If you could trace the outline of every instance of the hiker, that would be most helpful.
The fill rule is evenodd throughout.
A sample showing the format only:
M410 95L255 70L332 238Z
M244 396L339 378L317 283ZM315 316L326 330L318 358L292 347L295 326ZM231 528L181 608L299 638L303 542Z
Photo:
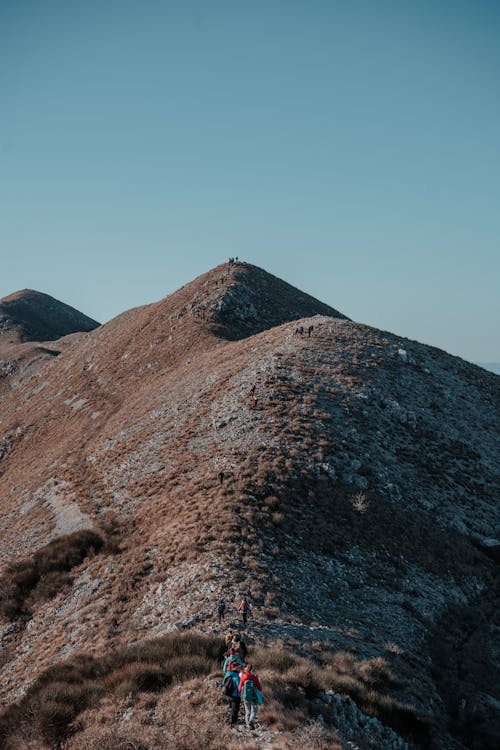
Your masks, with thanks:
M258 678L253 672L253 666L248 663L240 671L239 692L243 700L245 709L245 722L248 729L254 730L257 716L258 706L263 700L261 683Z
M220 625L223 620L224 620L226 605L225 607L225 602L222 598L218 603L217 609L218 621Z
M247 623L248 615L251 611L251 607L247 601L245 597L244 597L241 602L239 606L238 610L240 613L241 611L243 624L246 625Z
M221 486L224 480L225 475L223 471L220 471L218 475L219 481Z
M250 406L253 410L254 409L257 407L258 400L253 394L250 399Z
M229 707L229 720L231 725L235 725L237 723L241 700L240 691L239 693L240 676L238 671L240 667L235 661L231 661L228 671L224 675L222 685L222 691L224 696L228 699Z
M310 325L307 330L308 336L310 339L311 335L311 334L313 330L313 325Z
M228 671L231 664L234 663L237 665L238 670L242 668L244 663L243 661L234 650L235 649L230 649L230 650L224 661L223 668L223 672L224 674Z
M230 648L233 640L234 640L235 636L235 635L232 630L228 630L224 638L225 642L226 649L228 652Z
M234 652L241 658L243 662L246 660L248 649L245 642L238 636L234 636L231 647Z

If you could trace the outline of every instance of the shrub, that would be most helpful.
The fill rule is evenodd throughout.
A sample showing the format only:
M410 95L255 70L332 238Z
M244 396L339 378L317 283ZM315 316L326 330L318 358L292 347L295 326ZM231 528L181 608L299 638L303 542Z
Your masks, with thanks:
M63 589L71 584L72 580L67 572L54 571L42 575L34 588L24 602L30 611L36 602L46 600L52 598Z
M276 619L279 615L279 609L276 607L265 607L261 610L265 616L270 619Z
M256 664L260 663L265 664L267 669L282 673L294 666L299 662L299 657L289 650L284 648L282 644L277 644L266 648L260 647L255 649L253 658Z
M126 696L130 694L135 695L139 692L143 691L148 692L159 692L165 688L173 681L169 671L157 665L145 665L138 663L131 663L118 670L112 672L109 676L106 681L107 686L116 691L119 695Z
M48 669L36 680L19 703L8 707L0 717L0 745L28 729L36 736L57 744L71 734L70 728L78 715L86 709L96 706L106 695L135 696L143 692L154 694L162 691L173 683L212 673L220 667L220 657L224 650L224 642L220 638L192 633L170 634L171 635L116 650L99 659L83 654ZM185 744L171 746L177 748L189 747L187 738ZM206 748L216 747L207 743ZM193 749L199 744L192 744Z
M100 750L159 750L159 748L166 747L162 744L163 733L146 727L129 726L126 730L121 727L118 731L114 729L102 728L95 726L79 734L67 744L67 750Z
M292 732L290 736L280 738L276 750L306 750L341 750L341 746L338 740L338 736L336 732L317 722L315 722L307 726L302 727Z
M101 551L104 545L104 539L96 532L89 530L81 530L54 540L36 552L34 556L34 562L40 576L53 571L68 571L80 564L91 551L97 552Z
M29 736L31 744L25 748L31 750L41 740L72 750L82 747L103 750L140 747L144 750L236 750L238 743L227 727L227 707L215 685L219 685L220 657L225 647L221 638L191 632L175 633L131 646L125 646L99 659L83 654L50 668L35 681L20 702L6 709L0 719L0 746L8 749L22 747L21 738ZM315 658L298 655L281 643L266 647L257 647L251 655L264 687L265 701L259 712L260 721L290 734L280 739L282 749L338 750L335 734L327 727L323 730L317 724L303 725L321 712L328 723L330 708L317 702L323 691L333 689L351 697L366 714L376 716L403 734L417 736L423 725L412 707L401 704L378 689L394 683L394 678L384 658L357 661L353 655L345 652L329 653L324 644L317 646ZM127 707L134 707L125 731L117 707L117 698L127 698ZM99 721L116 724L117 732L98 730ZM147 727L154 717L155 726L164 728L161 736Z
M30 616L32 607L36 601L53 597L72 580L66 574L75 567L81 564L90 553L101 551L104 546L104 539L96 532L89 530L82 530L56 539L40 549L31 557L8 565L0 581L0 615L8 619Z
M398 682L388 666L386 660L381 657L371 659L359 662L357 666L357 673L364 683L376 686L387 685L391 685L396 686Z
M304 691L305 696L310 699L316 698L321 691L322 674L320 669L312 664L304 662L293 667L286 672L283 679L288 685Z
M195 677L201 674L209 674L213 668L215 660L205 655L197 654L186 654L181 656L172 658L168 663L168 667L172 677L172 680L182 682L190 678Z

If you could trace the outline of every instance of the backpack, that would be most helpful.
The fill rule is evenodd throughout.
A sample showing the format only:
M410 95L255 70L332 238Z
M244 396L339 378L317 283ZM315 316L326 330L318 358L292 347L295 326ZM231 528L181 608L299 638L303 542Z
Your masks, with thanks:
M229 665L230 665L232 661L237 663L240 666L242 666L242 662L240 658L238 656L234 655L230 655L225 659L223 667L224 674L225 673L231 670L229 670Z
M234 678L232 673L227 673L224 677L222 685L222 694L226 697L230 698L235 696L235 683Z
M243 697L244 701L249 702L255 702L257 698L256 693L255 686L253 680L250 678L245 681L243 688Z

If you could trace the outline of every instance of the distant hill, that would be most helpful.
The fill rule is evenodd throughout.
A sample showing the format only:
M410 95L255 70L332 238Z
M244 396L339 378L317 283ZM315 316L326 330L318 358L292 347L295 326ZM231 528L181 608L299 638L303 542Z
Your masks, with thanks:
M443 351L354 321L261 269L240 263L220 265L158 302L128 311L84 335L66 336L57 343L57 356L19 360L0 377L0 695L7 708L0 720L0 739L11 749L29 742L42 748L137 746L157 750L152 731L170 733L173 724L197 723L195 715L225 718L218 702L221 682L214 674L218 640L205 646L213 656L202 661L196 639L240 628L236 608L243 594L250 598L254 615L244 633L267 691L262 716L266 731L251 741L253 750L327 746L292 733L317 731L320 723L339 729L343 744L394 750L457 750L492 747L498 704L498 529L500 384L496 375ZM170 641L151 640L187 630L189 653L173 653ZM178 746L239 747L234 736ZM226 600L228 619L219 627L213 612L220 597ZM30 330L48 332L33 314ZM175 655L177 673L165 668Z
M98 327L99 323L86 316L70 306L55 299L49 295L29 289L25 289L0 299L0 336L8 338L10 343L15 343L31 341L51 341L75 332L88 332Z

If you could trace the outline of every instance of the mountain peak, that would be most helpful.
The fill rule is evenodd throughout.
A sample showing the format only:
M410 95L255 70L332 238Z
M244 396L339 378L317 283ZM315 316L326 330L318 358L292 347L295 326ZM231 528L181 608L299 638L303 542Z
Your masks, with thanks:
M291 321L307 318L317 315L346 319L345 315L259 267L243 262L229 262L216 267L187 285L183 290L192 294L187 308L196 315L215 324L218 337L232 340L239 340Z
M13 336L18 342L54 340L69 334L82 331L87 332L99 326L98 322L88 317L74 308L58 300L47 294L31 289L22 289L0 299L0 333L7 333Z

